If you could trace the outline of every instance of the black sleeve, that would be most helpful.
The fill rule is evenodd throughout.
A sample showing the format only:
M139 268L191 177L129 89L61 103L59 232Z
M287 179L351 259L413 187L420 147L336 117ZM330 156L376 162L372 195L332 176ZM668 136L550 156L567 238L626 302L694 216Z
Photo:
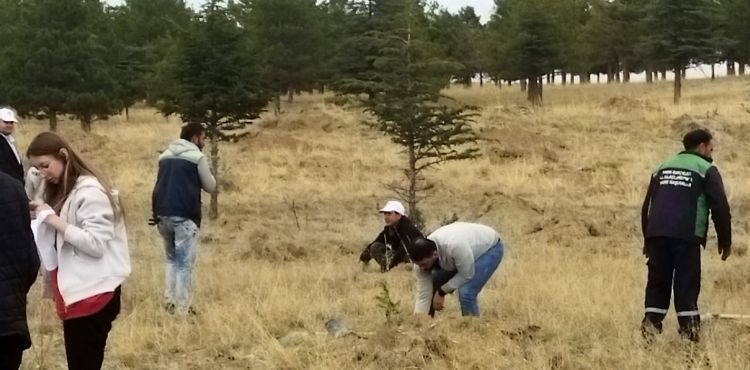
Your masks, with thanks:
M651 178L643 203L641 212L641 216L642 232L645 239L646 235L648 224L648 216L651 200L656 184L656 175L651 177Z
M26 275L26 293L28 291L36 280L39 271L40 261L35 242L33 233L31 229L31 219L28 199L24 189L20 186L15 186L17 195L16 195L19 200L19 208L21 211L21 215L23 228L23 238L29 241L28 249L25 251L28 257L28 261Z
M380 243L385 244L386 239L385 236L386 228L384 228L384 230L377 236L375 240L366 246L360 255L359 260L364 263L368 263L372 258L372 256L370 252L370 246L374 243Z
M732 242L731 229L731 218L730 207L726 195L721 175L716 167L711 167L706 174L706 194L717 235L718 243L720 248L731 247Z

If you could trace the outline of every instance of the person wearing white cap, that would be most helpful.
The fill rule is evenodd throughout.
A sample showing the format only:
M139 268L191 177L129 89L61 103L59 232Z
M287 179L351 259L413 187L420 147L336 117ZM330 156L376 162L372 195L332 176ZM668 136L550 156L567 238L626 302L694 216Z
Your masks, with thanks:
M24 174L22 158L20 153L16 145L16 141L12 134L16 125L19 121L14 110L8 107L2 107L0 110L0 136L3 136L0 140L0 170L24 184Z
M379 234L375 240L367 246L361 254L359 259L366 265L371 259L375 259L381 268L381 272L387 271L402 263L410 261L409 254L407 247L410 246L413 240L424 237L422 233L407 216L403 204L394 200L387 202L380 211L383 215L386 224L383 231Z

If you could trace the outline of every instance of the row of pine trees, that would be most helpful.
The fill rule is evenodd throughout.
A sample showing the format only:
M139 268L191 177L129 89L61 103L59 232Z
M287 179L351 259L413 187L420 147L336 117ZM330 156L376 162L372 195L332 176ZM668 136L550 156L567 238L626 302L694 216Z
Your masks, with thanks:
M269 106L279 114L282 98L292 102L299 92L333 90L342 101L357 101L374 119L369 123L389 137L406 152L405 182L392 184L392 189L408 202L411 213L418 217L417 201L429 189L422 172L443 162L475 157L477 135L471 126L476 109L449 100L440 93L449 83L491 82L500 86L517 81L533 106L543 104L543 80L559 75L563 83L588 83L593 75L607 74L607 81L628 82L632 73L646 72L647 83L674 72L675 103L679 102L682 76L688 65L728 62L732 74L736 62L741 75L750 60L750 0L495 0L496 11L484 25L471 6L452 14L425 0L210 0L199 10L192 10L181 0L125 0L123 5L111 6L99 0L0 0L0 104L12 105L23 116L49 120L50 130L55 130L60 116L80 120L83 130L90 131L93 122L124 111L137 102L145 102L166 115L178 115L185 121L203 122L208 128L214 170L219 168L219 141L234 139ZM210 213L215 217L217 203L214 195Z
M279 110L281 97L292 100L297 92L330 89L343 93L371 93L383 80L373 62L387 43L409 38L416 62L428 64L413 72L446 86L449 80L467 85L479 78L479 82L521 81L531 103L542 104L542 79L560 75L563 82L589 82L592 74L607 74L607 81L629 82L631 73L645 72L648 83L672 70L678 86L682 70L691 64L729 62L729 73L744 73L746 63L750 63L750 30L745 23L750 17L750 0L495 0L496 11L484 25L471 6L452 14L424 0L260 0L210 1L197 13L180 0L126 0L122 6L109 6L99 0L0 0L0 82L0 103L11 103L25 114L48 118L54 130L57 115L69 115L81 121L87 130L93 121L122 110L139 100L162 105L164 112L173 113L173 100L184 94L174 73L185 65L191 47L211 39L206 54L221 52L220 61L207 61L197 69L219 72L221 68L238 68L252 80L250 88L263 90L258 99L269 93L273 108ZM222 77L207 73L205 84L218 86ZM213 19L226 24L218 28L208 24ZM680 88L676 86L675 101L679 100Z

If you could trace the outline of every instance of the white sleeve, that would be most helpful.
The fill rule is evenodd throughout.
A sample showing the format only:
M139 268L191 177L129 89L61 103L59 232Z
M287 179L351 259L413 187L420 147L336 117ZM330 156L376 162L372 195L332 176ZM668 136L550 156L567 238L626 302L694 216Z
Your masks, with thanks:
M198 171L201 182L201 185L204 190L209 193L213 193L216 189L217 184L215 178L211 172L208 162L207 158L203 155L198 162Z
M428 313L432 303L433 288L432 283L432 277L431 272L423 270L416 265L413 265L417 284L416 300L414 313L420 314L424 314Z
M94 258L101 258L104 254L105 249L110 241L114 239L115 225L115 216L112 207L108 198L102 189L97 189L77 195L82 198L76 210L76 221L81 227L72 224L68 224L63 238L65 242L69 243L74 246L76 250L84 253Z
M446 293L450 293L456 290L473 278L475 273L475 259L471 248L468 243L462 243L457 245L456 245L451 249L453 258L457 271L456 275L441 287Z

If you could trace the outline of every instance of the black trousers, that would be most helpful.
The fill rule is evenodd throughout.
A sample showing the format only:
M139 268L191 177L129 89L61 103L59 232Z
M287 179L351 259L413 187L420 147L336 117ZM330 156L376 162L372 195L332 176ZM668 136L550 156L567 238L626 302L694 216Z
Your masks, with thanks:
M0 338L0 370L18 370L22 361L22 356L24 349L21 343L22 339L15 336L5 336Z
M696 335L700 328L700 317L697 303L700 291L701 267L701 247L699 243L670 238L651 238L646 241L646 251L648 258L648 281L645 296L645 315L643 323L653 325L660 333L662 328L661 324L669 309L672 287L674 292L675 309L677 314L681 334L691 337Z
M107 338L112 327L112 323L120 311L120 305L121 297L120 286L115 291L114 297L102 310L92 315L63 321L64 338L67 361L69 370L100 370L102 365Z

